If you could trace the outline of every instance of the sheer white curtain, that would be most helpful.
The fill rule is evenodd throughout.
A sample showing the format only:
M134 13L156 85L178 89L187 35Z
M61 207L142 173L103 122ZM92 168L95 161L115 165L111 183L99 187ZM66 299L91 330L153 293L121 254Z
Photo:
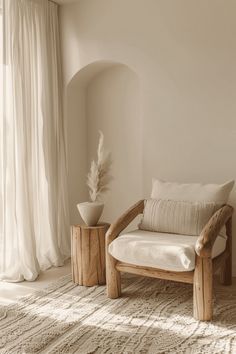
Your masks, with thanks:
M59 266L63 264L64 259L70 257L69 223L66 188L66 173L64 131L61 102L61 80L57 5L47 0L3 0L2 22L2 42L0 68L1 72L0 77L1 82L0 121L0 279L11 281L34 280L41 269L46 269L52 265Z

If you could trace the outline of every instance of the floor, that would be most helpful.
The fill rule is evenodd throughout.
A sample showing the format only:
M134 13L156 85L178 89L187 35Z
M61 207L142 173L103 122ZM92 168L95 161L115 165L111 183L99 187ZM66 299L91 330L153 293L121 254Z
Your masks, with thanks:
M39 353L43 354L74 353L105 353L109 354L140 353L221 353L236 354L236 286L225 287L215 284L217 288L216 299L216 315L214 320L211 324L194 320L192 316L192 288L190 284L185 284L161 281L157 279L129 276L122 276L123 297L114 301L107 298L104 286L90 288L75 286L68 281L67 277L63 279L47 294L43 293L26 301L19 300L15 297L45 286L62 275L71 271L68 263L65 267L49 270L41 275L38 280L30 284L26 282L8 285L2 298L6 301L18 301L13 311L6 311L0 306L1 327L0 332L0 353Z
M31 282L27 281L16 283L0 282L0 305L5 305L16 302L18 297L33 293L35 290L43 288L50 284L56 280L60 277L71 273L71 265L70 260L66 261L64 266L60 267L53 267L41 273L40 274L36 281Z
M30 294L37 290L37 289L41 289L48 286L54 281L63 276L71 273L71 264L70 260L65 262L64 266L60 267L53 267L41 273L40 274L36 281L31 282L27 281L16 283L0 282L0 305L5 305L10 304L16 302L18 297ZM236 286L236 276L233 279L233 285ZM215 283L219 285L218 278Z

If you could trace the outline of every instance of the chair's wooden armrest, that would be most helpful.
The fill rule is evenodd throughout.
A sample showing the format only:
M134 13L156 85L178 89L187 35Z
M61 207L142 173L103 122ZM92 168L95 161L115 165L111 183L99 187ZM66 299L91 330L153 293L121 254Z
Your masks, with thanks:
M123 230L128 226L135 217L143 212L144 206L144 200L141 200L135 204L130 208L114 223L110 226L106 234L106 244L109 245L120 233Z
M234 208L229 205L224 205L224 206L214 213L214 214L210 219L203 229L197 240L195 247L195 251L199 257L211 257L212 248L217 237L221 229L226 223L233 213L233 209Z

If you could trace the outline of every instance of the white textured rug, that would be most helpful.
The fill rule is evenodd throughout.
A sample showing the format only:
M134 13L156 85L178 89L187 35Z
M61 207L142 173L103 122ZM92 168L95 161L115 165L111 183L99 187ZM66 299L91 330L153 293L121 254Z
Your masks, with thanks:
M192 318L192 285L162 281L156 279L128 276L123 279L123 297L116 300L111 300L106 297L104 286L87 288L73 285L69 275L60 279L50 287L33 295L21 298L16 305L5 308L0 307L0 354L11 354L32 354L36 353L45 354L73 353L88 354L97 353L116 354L193 353L236 353L236 294L232 287L217 287L216 294L215 318L213 323L199 322Z

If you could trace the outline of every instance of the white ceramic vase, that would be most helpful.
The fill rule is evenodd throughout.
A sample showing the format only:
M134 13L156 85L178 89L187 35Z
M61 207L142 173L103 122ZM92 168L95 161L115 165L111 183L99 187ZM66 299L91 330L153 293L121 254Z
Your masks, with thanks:
M99 202L84 202L77 204L77 206L78 210L81 216L81 217L87 226L96 226L102 214L104 206L104 204Z

